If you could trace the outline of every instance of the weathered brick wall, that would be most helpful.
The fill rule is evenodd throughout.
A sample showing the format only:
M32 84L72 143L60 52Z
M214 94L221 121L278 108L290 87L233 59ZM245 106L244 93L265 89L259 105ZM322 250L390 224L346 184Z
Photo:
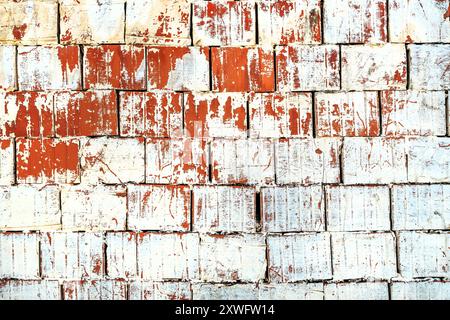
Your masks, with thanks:
M284 1L116 0L0 0L0 299L450 299L450 40L450 0L308 0Z

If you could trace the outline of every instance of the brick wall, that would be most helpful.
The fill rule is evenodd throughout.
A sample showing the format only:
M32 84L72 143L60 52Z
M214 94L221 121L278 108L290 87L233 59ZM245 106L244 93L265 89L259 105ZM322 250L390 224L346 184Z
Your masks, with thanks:
M0 0L0 299L450 299L450 103L450 0L299 0L295 1L95 0Z

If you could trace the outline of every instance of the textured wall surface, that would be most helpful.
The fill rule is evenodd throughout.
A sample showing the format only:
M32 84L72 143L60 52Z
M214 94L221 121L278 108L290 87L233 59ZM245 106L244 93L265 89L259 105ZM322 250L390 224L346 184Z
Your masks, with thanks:
M283 1L119 0L0 0L0 299L450 299L450 0L307 0Z

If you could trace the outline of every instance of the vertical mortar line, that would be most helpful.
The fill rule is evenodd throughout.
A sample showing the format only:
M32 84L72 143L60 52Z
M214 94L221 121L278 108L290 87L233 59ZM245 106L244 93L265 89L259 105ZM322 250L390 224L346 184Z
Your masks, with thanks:
M261 201L261 188L259 191L255 189L255 212L256 228L256 232L261 232L262 230L262 211L263 205Z
M209 85L209 90L210 92L213 91L213 79L212 70L213 62L212 47L210 47L212 46L208 47L209 51Z
M398 232L394 231L392 231L395 237L396 253L396 270L399 275L400 273L400 253L399 255L400 250Z
M411 86L410 81L411 81L410 76L410 58L411 60L410 51L408 46L409 45L405 43L406 59L406 67L407 71L406 76L406 89L409 90Z
M250 103L249 99L250 97L248 93L246 96L247 97L246 102L246 123L246 134L247 138L250 138Z
M16 137L12 139L13 149L13 174L14 172L13 177L13 185L17 185L18 184L17 173L17 139Z
M193 231L194 217L194 193L193 186L191 187L189 191L190 193L190 227L189 231L191 232Z
M208 138L207 145L207 154L208 160L207 158L208 164L208 183L211 184L212 184L212 174L213 170L212 165L213 167L212 160L212 145L213 141L209 139Z
M193 21L194 7L193 0L190 4L190 8L189 29L189 34L191 42L190 41L191 46L194 46L193 33Z
M388 290L388 300L392 300L392 283L391 281L393 280L389 280L387 284Z
M445 114L446 122L445 120L446 126L446 136L450 136L450 102L449 97L450 91L446 91L445 94Z
M14 69L15 73L14 85L15 89L20 90L19 85L19 73L18 68L19 70L18 57L18 46L14 46L15 53L14 55L15 71Z
M273 65L274 75L274 92L276 92L279 88L278 89L277 78L277 72L278 74L277 66L276 51L277 47L276 45L272 45L273 55L273 62L272 60Z
M61 28L60 24L61 18L60 20L61 12L60 14L61 9L61 5L59 0L57 3L57 18L56 16L57 22L57 43L59 44L61 43L60 38Z
M316 120L317 122L316 115L316 108L317 108L315 100L316 94L315 92L311 92L311 119L312 123L311 124L312 134L312 138L316 138L317 136L317 132L316 134L317 129L317 125Z
M107 276L108 272L108 266L107 251L108 247L107 242L107 236L108 232L107 230L104 234L103 232L103 243L102 247L103 253L102 251L104 261L103 268L103 275L104 277Z
M393 200L393 186L388 186L389 190L389 214L390 226L390 230L393 231L393 204L392 206Z
M385 15L386 23L385 21L386 31L386 42L388 43L390 42L389 27L389 0L387 0L386 3L385 11Z
M332 238L333 236L331 232L328 232L329 236L330 235L329 239L330 247L330 266L331 274L331 278L332 280L334 275L333 254L333 243Z
M124 1L124 39L123 37L124 43L126 43L127 24L127 1Z
M321 43L324 44L324 26L324 5L323 1L320 1L320 17L321 37Z
M338 46L338 50L339 68L339 89L342 90L342 85L343 81L342 78L342 45L339 44Z
M116 98L116 108L117 118L116 122L117 126L117 133L118 137L121 137L121 133L120 120L120 90L115 90Z
M269 250L268 238L269 234L267 232L265 235L265 245L266 249L265 252L266 268L265 273L265 277L264 279L267 284L269 281L269 272L270 268L269 263L269 256L270 256L269 252L270 248Z
M80 52L80 59L79 64L80 62L80 68L81 84L82 88L80 89L85 90L86 88L85 84L84 69L84 56L85 54L84 49L84 45L78 45Z
M322 184L323 200L323 208L324 215L323 213L324 221L324 231L327 232L328 230L328 217L327 202L326 185L324 184Z
M383 91L377 91L378 110L379 114L379 136L383 136L384 132L383 131L383 113L382 100L381 96L383 93Z
M344 145L346 142L347 137L341 137L340 139L339 137L341 143L340 143L338 155L339 161L339 184L343 184L344 182L344 149L345 151Z
M259 24L258 7L258 3L255 2L255 9L254 7L255 13L255 44L258 45L259 45Z
M61 300L65 300L64 297L64 285L63 283L59 285L61 297Z

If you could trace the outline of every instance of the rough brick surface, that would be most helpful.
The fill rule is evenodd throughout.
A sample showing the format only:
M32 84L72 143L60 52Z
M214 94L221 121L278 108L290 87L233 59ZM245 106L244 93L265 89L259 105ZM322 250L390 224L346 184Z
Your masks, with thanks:
M450 0L0 0L0 299L113 300L145 300L234 299L239 300L450 299Z

